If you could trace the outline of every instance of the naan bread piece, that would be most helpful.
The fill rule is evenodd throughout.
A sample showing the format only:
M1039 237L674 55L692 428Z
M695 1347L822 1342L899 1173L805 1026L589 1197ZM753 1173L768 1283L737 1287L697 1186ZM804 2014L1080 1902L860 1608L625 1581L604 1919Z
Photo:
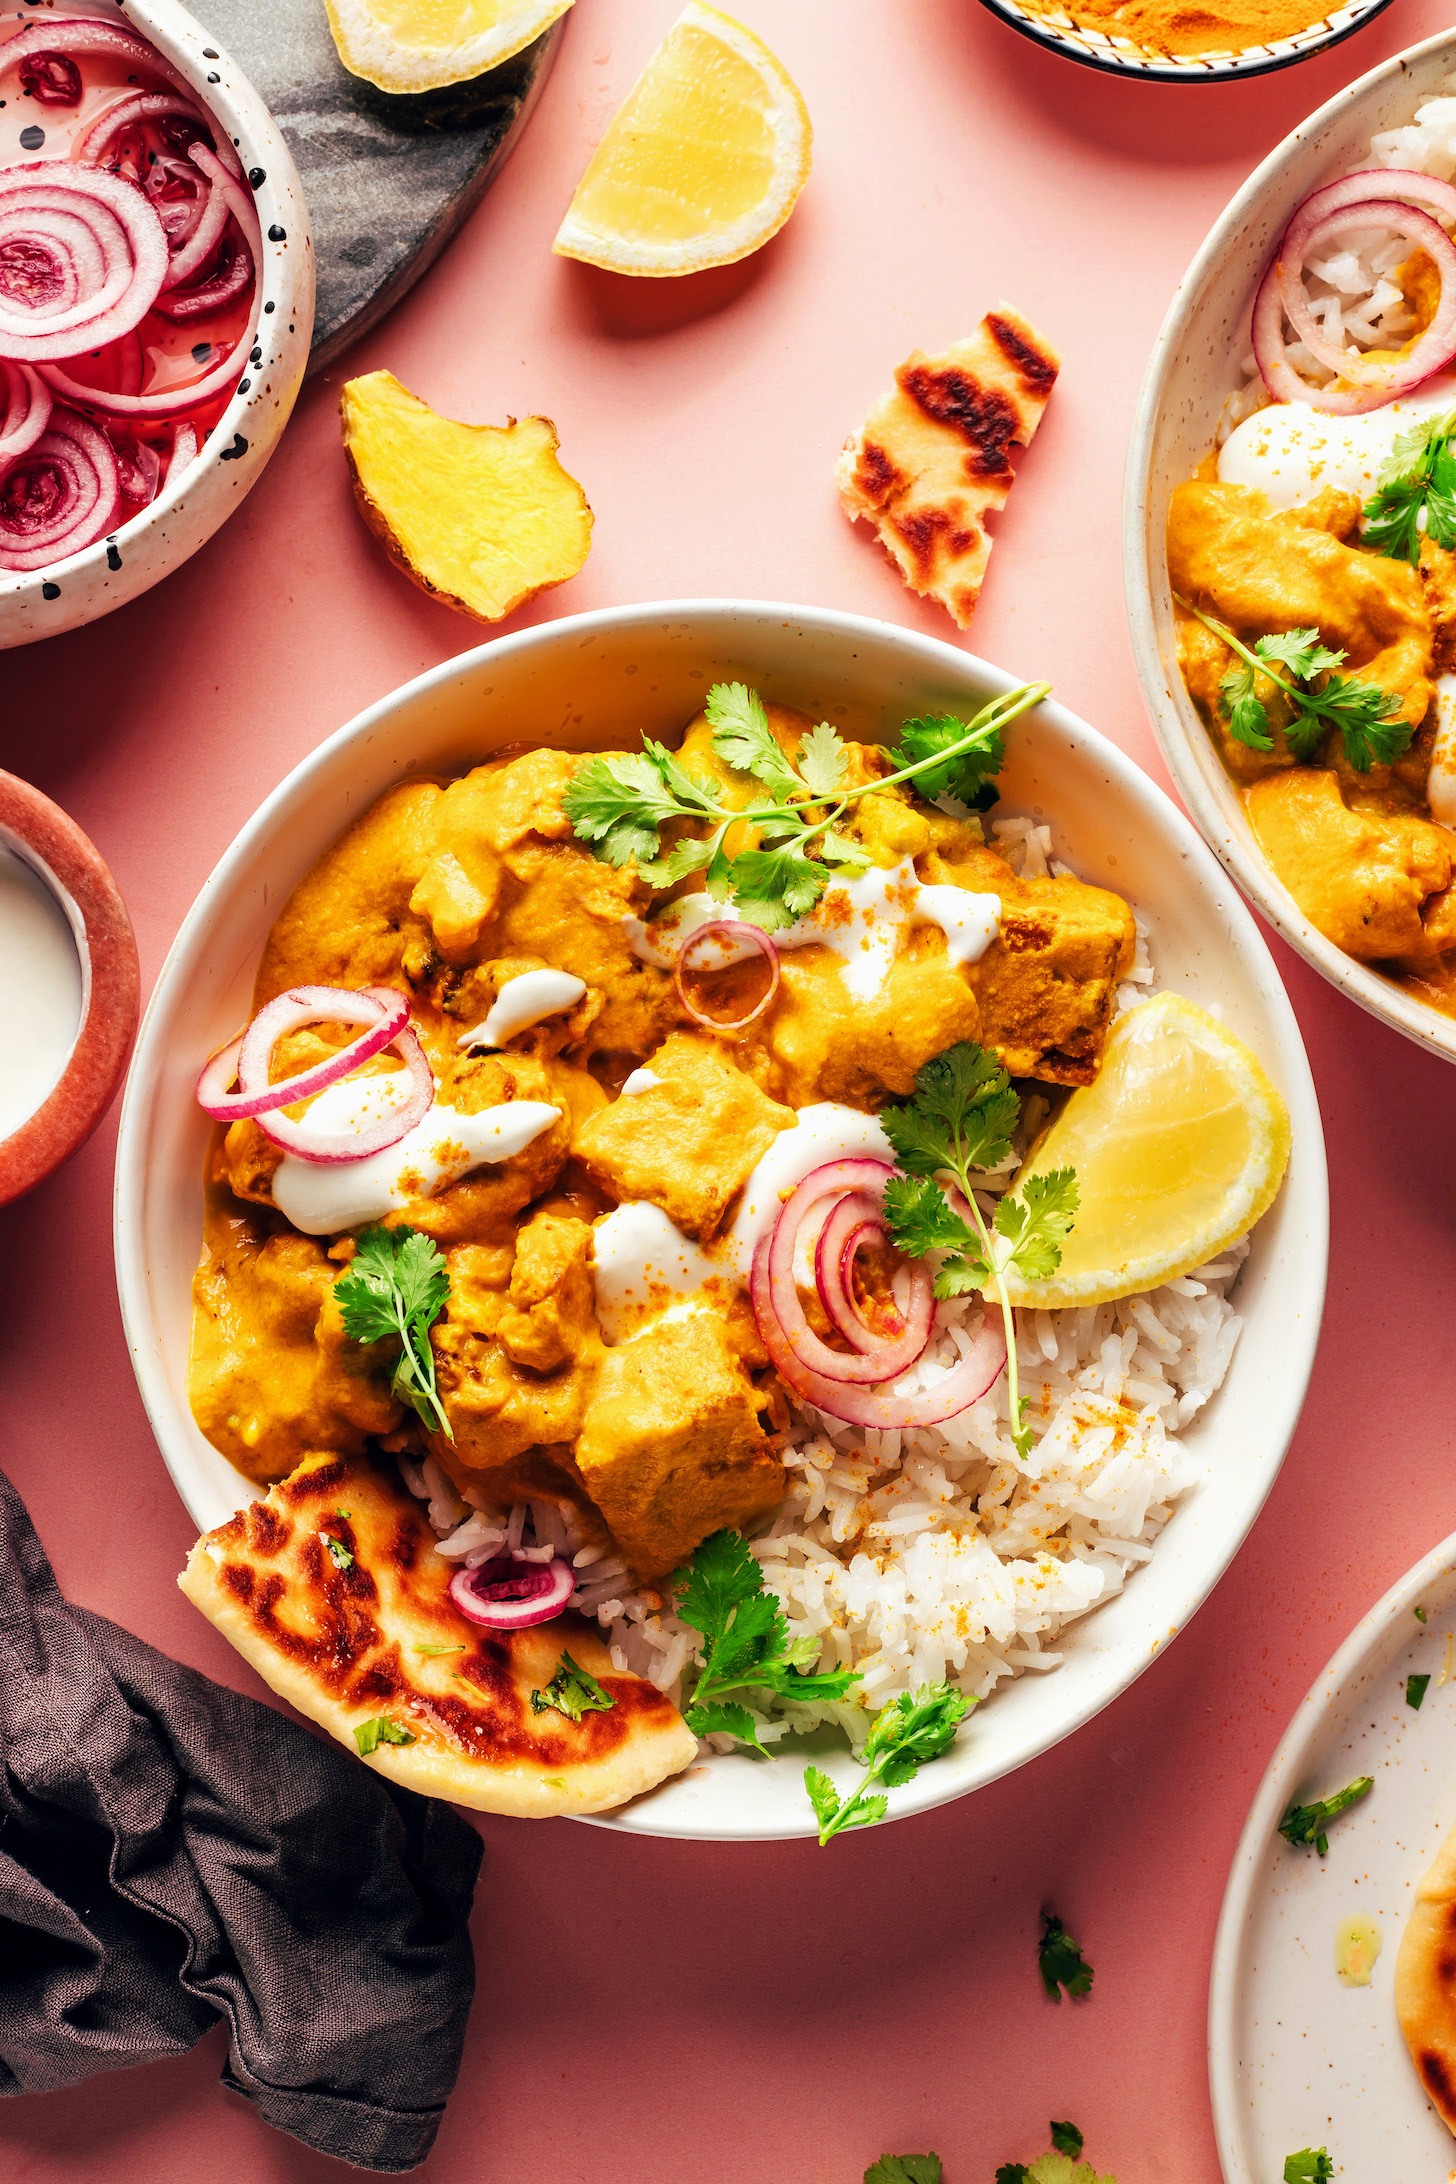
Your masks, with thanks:
M319 1453L195 1545L179 1586L280 1696L354 1752L356 1728L383 1718L412 1741L379 1743L363 1763L413 1789L483 1811L533 1817L594 1812L619 1805L688 1766L697 1742L669 1701L646 1680L615 1670L606 1646L585 1621L569 1616L516 1632L493 1632L462 1618L447 1596L455 1565L438 1555L425 1513L400 1482L362 1458ZM586 1712L578 1724L554 1709L533 1712L529 1696L548 1684L565 1650L609 1692L612 1709Z
M917 350L895 371L895 388L881 400L841 454L837 475L842 503L851 520L870 521L910 589L940 601L961 628L970 626L993 545L986 528L986 516L1004 507L1013 479L1009 448L1030 444L1060 369L1060 359L1019 313L1003 302L963 341L932 358Z
M1417 1889L1415 1904L1400 1945L1395 1970L1394 1992L1400 2026L1426 2093L1447 2126L1456 2134L1456 1832L1453 1828Z

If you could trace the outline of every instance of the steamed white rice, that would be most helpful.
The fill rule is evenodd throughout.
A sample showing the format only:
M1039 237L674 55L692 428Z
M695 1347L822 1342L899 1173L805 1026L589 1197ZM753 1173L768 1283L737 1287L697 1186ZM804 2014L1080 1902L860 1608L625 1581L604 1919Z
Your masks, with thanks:
M1392 275L1411 252L1411 244L1383 228L1347 230L1334 238L1337 247L1306 262L1305 285L1313 314L1326 337L1356 351L1400 346L1413 332L1416 321ZM1385 168L1428 174L1446 182L1456 177L1456 95L1441 95L1419 106L1411 123L1373 136L1367 156L1355 162L1349 173ZM1219 447L1243 420L1268 404L1270 400L1252 352L1242 359L1240 387L1226 401L1216 435ZM1326 385L1336 375L1317 361L1301 341L1293 341L1285 351L1295 370L1316 385ZM1442 93L1456 93L1455 74L1443 82Z
M856 1668L862 1677L845 1704L764 1705L763 1742L832 1719L858 1743L885 1702L925 1681L945 1679L978 1699L1018 1674L1054 1670L1064 1659L1055 1642L1067 1625L1115 1595L1143 1562L1197 1473L1178 1436L1222 1384L1243 1324L1228 1299L1249 1245L1244 1240L1197 1273L1111 1305L1019 1313L1017 1355L1035 1446L1024 1463L1011 1443L1006 1374L981 1401L938 1428L882 1433L854 1428L791 1402L797 1430L783 1453L789 1491L750 1541L794 1635L815 1634L821 1669ZM443 1554L473 1565L503 1551L570 1555L579 1573L572 1605L601 1625L616 1666L645 1676L677 1700L697 1642L660 1587L633 1588L623 1561L581 1541L568 1505L537 1498L500 1513L459 1495L437 1465L399 1459L408 1485L427 1503ZM896 1387L929 1387L955 1368L982 1313L978 1299L967 1297L951 1308L939 1337ZM992 821L995 846L1025 877L1069 872L1053 854L1050 829L1023 817ZM1003 1190L1048 1109L1037 1095L1026 1101L1018 1144L1000 1172L985 1179L984 1206ZM1155 989L1145 927L1139 919L1135 964L1116 1001L1119 1013Z

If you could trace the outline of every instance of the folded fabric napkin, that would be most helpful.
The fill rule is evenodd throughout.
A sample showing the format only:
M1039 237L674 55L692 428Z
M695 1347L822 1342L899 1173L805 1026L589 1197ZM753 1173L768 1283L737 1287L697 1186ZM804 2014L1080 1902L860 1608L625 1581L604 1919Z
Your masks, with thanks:
M20 1499L0 1472L0 2092L51 2091L105 2071L188 2051L221 2014L232 2032L223 2082L248 2098L269 2123L324 2152L369 2171L405 2172L425 2159L456 2077L475 1977L467 1921L482 1851L478 1835L453 1809L391 1785L281 1715L169 1660L102 1617L66 1604Z

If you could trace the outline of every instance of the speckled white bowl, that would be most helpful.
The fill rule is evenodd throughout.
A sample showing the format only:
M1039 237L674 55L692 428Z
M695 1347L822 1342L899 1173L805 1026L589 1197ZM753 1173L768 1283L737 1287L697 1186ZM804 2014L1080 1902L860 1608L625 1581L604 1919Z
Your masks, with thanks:
M199 895L163 967L145 1017L125 1095L117 1155L114 1240L123 1317L141 1393L173 1479L200 1527L217 1525L257 1491L203 1438L187 1406L190 1286L201 1242L203 1165L209 1126L193 1097L199 1063L246 1019L260 947L288 891L352 818L404 776L459 773L506 744L543 743L572 750L634 745L641 733L674 739L716 679L748 679L775 700L815 710L858 739L892 740L909 714L978 708L1016 679L949 644L851 614L747 601L699 600L617 608L531 628L449 661L381 700L303 761L240 833ZM1295 1149L1283 1192L1258 1229L1235 1295L1247 1319L1224 1387L1183 1437L1197 1476L1147 1563L1120 1595L1065 1634L1063 1668L1018 1680L976 1713L952 1753L890 1796L895 1817L947 1802L1021 1765L1069 1734L1124 1690L1193 1614L1237 1550L1274 1480L1301 1407L1320 1327L1327 1252L1327 1189L1321 1121L1300 1034L1271 958L1242 902L1172 801L1096 730L1048 702L1014 725L1002 780L1005 809L1047 819L1057 851L1090 880L1121 890L1148 920L1161 979L1215 1011L1257 1050L1291 1108ZM800 1749L760 1763L739 1752L714 1758L599 1823L647 1834L753 1841L813 1833ZM813 1756L845 1786L860 1773L837 1739Z
M1238 384L1241 360L1249 351L1249 324L1254 291L1276 241L1299 203L1319 184L1340 174L1363 155L1374 132L1405 123L1456 68L1456 34L1446 32L1398 56L1352 84L1293 132L1254 173L1215 225L1180 285L1151 355L1130 446L1124 493L1123 538L1125 588L1137 672L1156 734L1179 790L1201 833L1263 916L1328 980L1373 1015L1423 1046L1456 1060L1456 1020L1440 1014L1335 947L1307 919L1264 859L1241 801L1181 680L1164 539L1171 492L1209 452L1226 395Z
M47 568L21 574L0 569L0 650L83 625L139 595L192 555L224 523L255 483L283 431L304 376L314 323L314 265L307 210L294 162L269 111L233 61L178 0L129 0L124 9L113 0L58 0L57 16L91 16L143 34L184 76L235 148L250 179L265 241L255 339L264 354L247 372L198 458L170 488L110 537Z

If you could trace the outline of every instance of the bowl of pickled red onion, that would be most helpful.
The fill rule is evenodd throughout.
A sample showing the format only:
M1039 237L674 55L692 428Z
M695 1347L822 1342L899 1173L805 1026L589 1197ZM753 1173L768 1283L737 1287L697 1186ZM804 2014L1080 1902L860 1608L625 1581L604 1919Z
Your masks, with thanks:
M256 480L280 436L302 382L312 330L315 275L304 195L284 140L260 98L213 36L172 0L61 0L0 23L0 649L76 627L138 595L191 555L222 524Z

